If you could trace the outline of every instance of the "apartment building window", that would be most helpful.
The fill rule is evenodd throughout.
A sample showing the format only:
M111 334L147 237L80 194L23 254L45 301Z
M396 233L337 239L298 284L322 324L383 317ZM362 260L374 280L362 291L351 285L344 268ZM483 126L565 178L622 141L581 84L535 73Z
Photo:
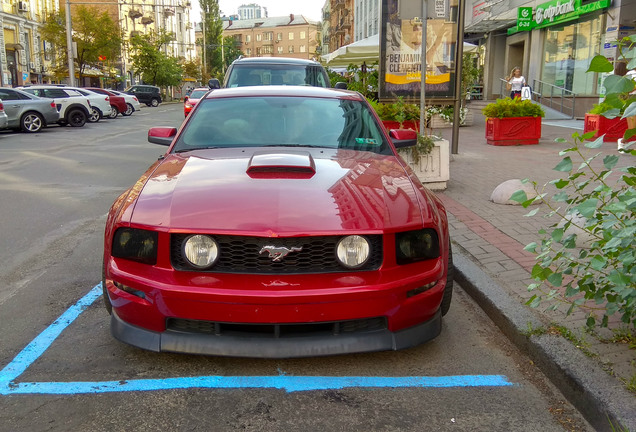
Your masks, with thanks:
M278 55L279 54L283 54L284 50L282 46L279 45L277 48Z
M260 33L256 35L256 41L258 42L262 41L262 33L261 35Z
M257 47L256 50L256 56L259 57L262 55L262 49L259 47Z
M250 43L251 41L251 35L246 35L245 38L246 43Z
M301 53L305 53L306 51L306 45L300 45L300 47L299 48Z
M302 40L306 39L306 33L305 31L301 31L300 34L300 39Z
M277 33L277 39L278 41L282 41L283 37L283 33L282 32L278 32L280 33Z
M247 48L245 51L245 52L247 56L251 56L252 52L252 49L251 48Z
M265 54L272 54L273 52L273 46L271 45L267 45L263 47L262 52Z
M294 34L293 32L289 32L288 39L290 40L294 40Z
M294 53L294 46L292 45L291 44L288 48L288 52L290 53Z
M265 33L264 34L264 40L267 41L272 41L273 39L273 32L267 32Z

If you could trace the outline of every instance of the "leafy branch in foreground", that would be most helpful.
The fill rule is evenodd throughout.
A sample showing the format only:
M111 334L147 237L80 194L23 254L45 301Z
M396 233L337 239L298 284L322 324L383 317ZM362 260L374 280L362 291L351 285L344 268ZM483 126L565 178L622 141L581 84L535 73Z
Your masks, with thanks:
M597 324L607 327L609 318L617 312L623 322L636 328L636 277L634 273L636 258L636 219L634 213L636 206L636 167L632 164L614 171L620 157L634 157L636 150L627 149L621 154L604 155L601 165L597 160L602 153L586 158L581 146L591 149L599 149L603 142L602 137L592 142L584 142L594 136L595 131L583 135L573 134L573 146L561 151L562 160L554 169L568 176L543 185L542 190L533 182L538 197L529 200L524 191L517 191L511 198L526 207L543 202L550 210L544 217L557 219L548 229L539 232L542 236L540 243L532 242L524 248L537 254L537 261L532 270L532 277L537 281L527 288L538 292L526 303L535 308L544 300L557 299L569 303L568 316L577 306L589 311L587 324L590 328ZM550 197L546 192L548 186L554 186L558 191ZM540 209L535 209L526 216L534 216ZM554 303L548 309L558 309L558 303ZM574 159L582 160L577 169ZM601 322L597 322L600 312L602 316ZM614 181L619 171L623 173Z

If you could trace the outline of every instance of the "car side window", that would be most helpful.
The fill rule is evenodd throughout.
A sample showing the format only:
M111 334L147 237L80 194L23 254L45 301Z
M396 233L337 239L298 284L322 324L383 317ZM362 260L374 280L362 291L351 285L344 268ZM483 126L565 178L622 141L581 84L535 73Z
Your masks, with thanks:
M44 93L45 97L52 98L64 98L69 96L63 91L64 90L59 89L44 89Z
M19 100L21 99L18 94L12 91L3 89L0 89L0 97L3 101L14 100Z

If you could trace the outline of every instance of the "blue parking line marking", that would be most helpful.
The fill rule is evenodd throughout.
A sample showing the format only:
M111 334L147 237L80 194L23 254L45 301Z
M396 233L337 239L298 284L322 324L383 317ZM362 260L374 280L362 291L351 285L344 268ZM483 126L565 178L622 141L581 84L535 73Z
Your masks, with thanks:
M17 378L47 350L64 329L80 316L83 311L102 295L101 283L94 287L83 297L66 311L17 355L0 373L0 395L27 394L48 394L63 395L120 392L168 390L201 388L214 389L279 389L288 392L352 388L438 388L461 387L502 387L515 385L502 375L468 375L433 377L387 377L353 376L346 377L330 376L291 376L283 373L271 376L203 376L156 379L143 379L112 381L80 382L16 382Z

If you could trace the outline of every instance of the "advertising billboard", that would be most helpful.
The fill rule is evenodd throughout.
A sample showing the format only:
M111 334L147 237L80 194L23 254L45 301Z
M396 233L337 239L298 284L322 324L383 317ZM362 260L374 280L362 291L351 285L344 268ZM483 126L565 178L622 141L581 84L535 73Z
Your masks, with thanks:
M422 63L426 71L426 83L425 92L427 99L454 99L455 94L457 42L458 38L458 25L457 21L459 0L427 0L426 41L426 51L424 63L422 57L423 24L421 0L382 0L382 27L380 37L380 65L379 94L380 100L393 100L400 96L408 100L420 100Z

